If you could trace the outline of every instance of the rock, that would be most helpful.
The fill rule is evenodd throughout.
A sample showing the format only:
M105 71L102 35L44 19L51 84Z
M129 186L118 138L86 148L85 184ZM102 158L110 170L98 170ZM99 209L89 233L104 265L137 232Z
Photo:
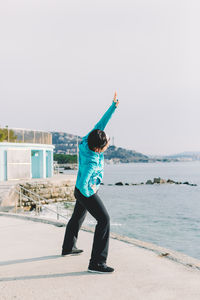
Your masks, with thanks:
M161 253L159 256L161 257L170 255L170 253L166 253L168 252L164 253Z
M141 185L145 183L143 182L140 183Z
M46 183L42 185L44 186L42 187L46 188L50 188L52 185L50 183Z
M48 193L50 191L46 188L42 188L44 189L39 190L39 194L43 196L44 195Z
M160 179L161 179L159 176L158 178L154 178L153 183L160 183Z
M108 184L108 186L112 186L114 184Z
M162 184L164 184L168 182L164 179L161 179L160 182Z
M114 185L123 186L123 183L122 182L118 182L116 183L114 183L116 184Z
M167 182L167 181L159 177L158 178L154 178L154 183L163 184Z
M100 183L100 185L104 185L104 183Z
M154 183L150 180L148 180L147 179L146 184L152 184Z
M37 204L33 203L30 205L30 211L34 210L35 208L36 210L36 205Z
M125 185L129 186L129 183L125 183Z
M53 197L51 198L58 198L59 196L59 194L55 192L54 193L53 192L51 196Z
M41 196L44 197L46 199L50 199L51 197L51 193L46 194Z
M168 179L167 182L168 183L173 184L171 183L175 183L176 182L170 179Z
M183 184L191 185L188 183L190 182L185 181L187 182L183 182Z
M70 181L65 181L64 185L67 187L74 186L74 184Z

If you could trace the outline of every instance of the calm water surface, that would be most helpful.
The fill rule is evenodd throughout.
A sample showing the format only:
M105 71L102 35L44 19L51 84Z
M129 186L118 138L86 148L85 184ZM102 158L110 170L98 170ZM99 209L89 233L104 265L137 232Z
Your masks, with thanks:
M200 259L200 162L178 162L174 163L141 163L110 165L105 165L104 182L105 185L100 187L98 194L102 199L111 217L111 231L141 240L149 242L178 251L182 252L196 258ZM176 181L188 181L191 183L195 183L199 186L176 185L174 184L152 185L128 186L109 186L106 184L112 184L118 181L133 183L137 183L144 182L148 179L152 179L155 177L160 177L166 179L170 178ZM93 226L96 224L95 220L88 214L84 224Z

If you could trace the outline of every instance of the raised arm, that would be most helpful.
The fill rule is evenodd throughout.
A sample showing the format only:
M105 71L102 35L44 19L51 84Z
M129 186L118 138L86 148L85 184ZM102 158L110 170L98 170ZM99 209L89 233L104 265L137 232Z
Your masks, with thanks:
M112 104L111 105L108 109L104 114L100 120L95 126L93 130L96 129L104 130L107 124L111 118L111 117L119 103L119 102L116 98L117 96L116 91L114 97Z
M107 124L111 118L111 117L114 112L116 108L116 106L114 102L112 104L104 114L97 124L94 126L93 130L96 129L104 130Z
M114 98L112 103L110 107L108 109L104 114L97 124L94 127L85 137L88 137L89 133L93 130L97 129L104 130L106 126L111 118L112 115L117 107L119 103L120 102L116 99L117 95L115 91L115 93Z

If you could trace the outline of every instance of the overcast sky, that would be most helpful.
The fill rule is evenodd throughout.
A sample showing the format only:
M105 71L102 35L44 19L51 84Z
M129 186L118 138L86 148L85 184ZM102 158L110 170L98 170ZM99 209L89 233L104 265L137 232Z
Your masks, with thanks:
M92 0L23 0L1 1L0 8L0 125L18 128L25 128L67 132L82 136L86 134L100 118L110 105L116 89L120 103L105 131L115 138L115 145L147 154L170 154L185 151L200 151L200 140L199 135L200 121L200 3L196 0L102 0L98 1Z

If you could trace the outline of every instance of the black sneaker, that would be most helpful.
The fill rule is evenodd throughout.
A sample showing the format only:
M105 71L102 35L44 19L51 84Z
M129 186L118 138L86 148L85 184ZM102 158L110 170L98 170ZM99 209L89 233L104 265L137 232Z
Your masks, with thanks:
M83 250L75 248L75 249L70 250L72 251L66 251L62 250L62 256L65 256L70 255L68 256L73 255L77 255L83 252Z
M111 273L115 270L113 268L109 267L104 263L98 263L96 264L90 263L88 268L88 272L101 273Z

